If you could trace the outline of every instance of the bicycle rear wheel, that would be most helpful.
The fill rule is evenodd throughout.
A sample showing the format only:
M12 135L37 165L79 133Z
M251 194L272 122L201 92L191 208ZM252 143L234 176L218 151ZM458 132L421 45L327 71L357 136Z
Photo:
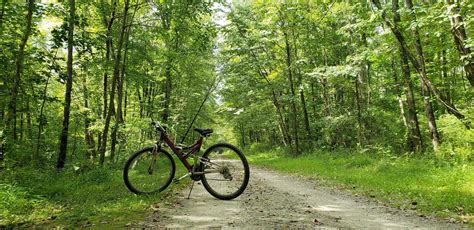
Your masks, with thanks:
M133 154L127 161L124 168L123 175L125 184L130 191L136 194L149 194L162 191L168 187L174 177L175 171L175 164L173 159L169 153L161 149L153 157L153 147L147 147Z
M225 200L230 200L235 198L242 194L246 188L249 180L250 172L248 163L245 157L241 151L232 145L223 143L212 146L205 151L202 162L205 174L202 177L202 183L206 190L212 195L217 198Z

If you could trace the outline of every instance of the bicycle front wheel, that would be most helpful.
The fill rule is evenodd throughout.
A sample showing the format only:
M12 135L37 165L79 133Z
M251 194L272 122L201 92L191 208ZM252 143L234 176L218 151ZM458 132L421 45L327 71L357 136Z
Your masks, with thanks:
M224 200L230 200L235 198L242 194L246 188L249 180L250 172L248 163L245 157L241 151L232 145L224 143L214 145L207 149L203 155L202 163L205 174L202 177L202 181L203 185L208 192L215 197Z
M130 191L136 194L149 194L162 191L168 187L174 177L175 171L175 164L173 159L169 153L161 149L154 156L153 151L153 147L147 147L133 154L127 161L124 168L123 175L125 184Z

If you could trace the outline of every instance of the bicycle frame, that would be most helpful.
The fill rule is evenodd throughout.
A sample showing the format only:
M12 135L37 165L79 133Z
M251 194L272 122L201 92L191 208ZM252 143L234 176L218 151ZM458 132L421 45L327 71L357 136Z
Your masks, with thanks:
M177 146L176 145L164 132L160 132L160 138L156 145L159 148L161 148L163 143L164 143L170 147L171 149L180 160L189 172L193 172L193 166L191 166L187 159L192 155L199 152L202 146L203 141L203 137L200 137L194 144L190 146L185 148L181 148ZM187 154L183 154L183 149L188 149L190 150Z

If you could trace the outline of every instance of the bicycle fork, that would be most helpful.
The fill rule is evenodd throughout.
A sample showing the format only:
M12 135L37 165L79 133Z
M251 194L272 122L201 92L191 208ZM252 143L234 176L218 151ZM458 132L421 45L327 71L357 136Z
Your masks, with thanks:
M155 167L156 163L157 156L160 149L160 146L157 144L155 144L154 148L153 146L152 155L152 159L149 166L148 171L149 175L152 175Z

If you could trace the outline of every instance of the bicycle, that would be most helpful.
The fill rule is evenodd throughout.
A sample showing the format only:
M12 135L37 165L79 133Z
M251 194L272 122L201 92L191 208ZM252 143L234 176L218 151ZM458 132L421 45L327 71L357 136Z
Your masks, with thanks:
M202 156L198 155L201 149L204 138L208 137L213 133L213 129L203 129L195 128L194 130L200 134L199 138L194 144L187 146L180 144L175 144L169 137L165 128L157 122L152 122L152 126L160 133L160 137L154 146L147 147L134 153L126 162L124 167L123 176L125 184L130 191L136 194L149 194L163 191L170 185L173 180L176 183L189 176L193 181L201 181L205 189L213 196L219 199L226 200L234 199L243 193L247 186L250 175L249 165L245 157L241 151L233 145L226 143L220 143L213 145L206 149ZM187 170L186 174L177 179L174 179L176 168L174 160L171 154L163 149L167 145L182 163ZM192 156L193 164L188 161Z

